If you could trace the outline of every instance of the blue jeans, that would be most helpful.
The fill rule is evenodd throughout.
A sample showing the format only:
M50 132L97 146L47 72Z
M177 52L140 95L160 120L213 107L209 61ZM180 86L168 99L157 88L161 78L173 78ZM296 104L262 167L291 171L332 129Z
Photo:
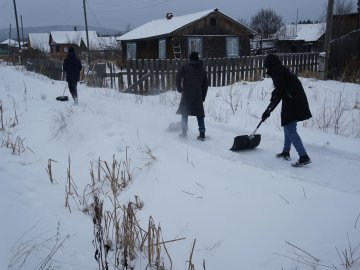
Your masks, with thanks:
M297 121L295 121L283 126L284 132L284 146L283 151L286 152L290 152L291 144L292 144L300 156L306 155L307 154L302 142L301 138L297 132Z
M184 114L183 113L181 120L181 124L182 130L183 130L187 131L188 127L188 115ZM205 132L205 126L204 117L197 116L197 120L199 129L199 131L201 131Z
M77 96L77 81L68 81L68 87L71 94L74 99L77 98L78 94Z

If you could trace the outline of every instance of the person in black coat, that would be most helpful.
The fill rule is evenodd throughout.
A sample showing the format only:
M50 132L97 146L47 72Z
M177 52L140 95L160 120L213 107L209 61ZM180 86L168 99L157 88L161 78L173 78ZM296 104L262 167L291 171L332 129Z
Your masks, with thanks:
M267 74L272 78L275 89L272 91L269 105L262 115L262 121L265 121L280 102L282 100L281 117L281 126L283 126L284 132L284 144L283 151L275 156L279 158L283 158L290 161L290 149L292 144L298 153L300 157L298 161L292 164L292 166L299 167L311 163L311 161L304 147L301 139L297 131L297 122L306 120L312 117L309 107L308 101L305 92L301 83L297 76L290 71L289 69L282 65L280 60L276 55L270 54L265 58L264 65L267 69Z
M74 100L74 104L77 105L78 103L77 83L80 79L80 72L82 68L82 66L81 62L77 57L75 53L75 51L73 47L69 47L67 56L64 60L63 63L63 70L66 74L66 80L68 84L69 90Z
M188 116L196 116L198 121L199 133L198 140L205 140L205 125L204 118L205 116L203 103L206 97L208 88L208 81L207 74L203 67L203 62L199 60L199 56L197 52L192 52L189 57L189 62L182 66L176 76L176 85L177 91L182 94L181 99L177 113L182 115L181 125L182 129L181 137L186 137L188 128Z

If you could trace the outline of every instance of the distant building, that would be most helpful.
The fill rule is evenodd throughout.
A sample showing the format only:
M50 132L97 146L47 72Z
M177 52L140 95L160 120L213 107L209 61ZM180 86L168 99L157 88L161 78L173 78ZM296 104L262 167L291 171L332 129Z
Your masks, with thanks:
M86 50L87 44L86 31L51 31L50 34L49 44L50 46L50 52L53 54L66 54L69 47L73 47L78 53L82 50ZM98 37L97 33L94 31L88 31L89 41L90 45L94 39Z
M217 9L213 9L181 16L168 12L164 18L151 21L117 38L121 43L123 55L123 59L174 59L187 58L192 51L197 51L202 58L210 58L237 57L250 54L250 40L256 32L232 18L224 14Z
M326 27L326 23L316 23L314 24L293 24L285 25L279 29L277 33L273 36L278 39L277 46L277 53L289 53L312 52L319 52L323 50L325 34Z
M9 54L10 53L14 53L19 51L19 45L18 41L11 39L7 39L1 42L0 43L0 55L4 56ZM26 42L20 42L20 45L22 49L27 47L28 43Z
M53 54L66 54L69 47L74 47L77 53L87 50L87 40L86 31L51 31L49 39L50 51ZM96 31L88 31L89 45L89 51L103 51L110 50L116 47L117 43L116 39L112 36L108 37L99 37Z

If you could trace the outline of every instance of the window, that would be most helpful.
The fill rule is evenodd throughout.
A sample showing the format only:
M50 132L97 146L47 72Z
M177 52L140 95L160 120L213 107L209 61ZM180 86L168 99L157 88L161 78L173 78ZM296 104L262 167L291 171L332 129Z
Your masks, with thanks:
M200 58L202 55L202 38L198 37L190 37L188 40L188 54L189 56L191 52L198 52Z
M166 59L166 39L160 39L159 42L159 59Z
M131 42L127 43L127 59L136 59L136 43L134 42Z
M239 52L239 37L227 37L226 42L226 53L227 57L237 57L241 54Z
M217 22L216 18L210 18L210 26L215 27L217 23Z

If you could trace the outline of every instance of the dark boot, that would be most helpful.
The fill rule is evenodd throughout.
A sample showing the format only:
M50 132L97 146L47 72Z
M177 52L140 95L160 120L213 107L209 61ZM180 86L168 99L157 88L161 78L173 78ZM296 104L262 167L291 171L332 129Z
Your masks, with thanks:
M199 136L196 138L199 140L205 141L205 131L200 131Z
M283 152L276 154L276 157L279 158L284 158L286 160L290 160L290 153L285 151L281 151Z
M301 167L303 166L311 163L311 161L308 155L306 154L302 156L301 155L298 161L294 163L290 164L294 167Z

